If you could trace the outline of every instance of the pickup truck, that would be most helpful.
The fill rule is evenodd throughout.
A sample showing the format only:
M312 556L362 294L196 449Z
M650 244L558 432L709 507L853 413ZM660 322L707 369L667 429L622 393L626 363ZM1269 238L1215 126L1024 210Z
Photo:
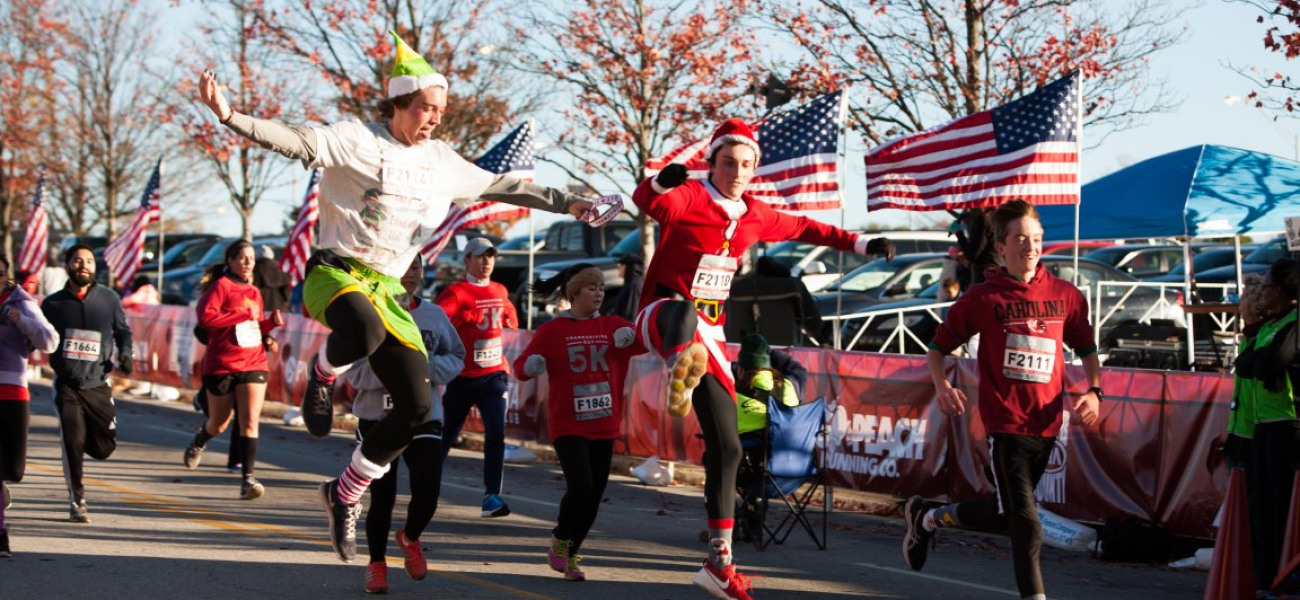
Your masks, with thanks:
M534 270L545 264L566 261L580 262L585 259L606 256L615 245L637 229L635 220L619 218L599 228L593 228L575 220L569 219L554 222L546 232L543 249L534 253ZM529 257L527 251L506 251L499 252L491 278L512 291L512 301L521 306L522 295L520 291L526 281Z

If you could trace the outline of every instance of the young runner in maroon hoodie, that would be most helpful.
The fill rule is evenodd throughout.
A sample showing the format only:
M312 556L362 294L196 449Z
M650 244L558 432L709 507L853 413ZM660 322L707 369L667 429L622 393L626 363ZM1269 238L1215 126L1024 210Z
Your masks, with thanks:
M548 374L548 430L566 480L566 492L561 501L558 520L552 536L548 558L549 566L571 581L585 581L585 574L580 569L578 552L597 515L608 480L614 446L626 408L622 395L629 357L646 351L636 342L632 324L621 317L599 315L599 308L604 298L604 275L600 269L582 262L535 286L534 293L545 300L561 293L571 307L540 327L514 364L514 372L521 381Z
M1101 371L1084 296L1074 285L1050 274L1040 262L1043 230L1034 206L1022 200L1013 200L999 206L992 216L998 254L1005 267L986 270L984 282L973 286L954 303L937 331L928 354L929 369L941 411L955 417L964 414L969 401L963 392L950 384L945 374L945 356L975 335L980 334L978 406L990 448L992 479L997 496L929 508L919 496L913 496L904 507L908 529L904 541L904 560L909 567L919 571L924 566L932 536L938 526L955 526L987 531L1006 529L1010 535L1016 580L1022 599L1046 598L1039 563L1042 533L1034 491L1046 468L1062 422L1065 389L1062 341L1081 357L1090 389L1071 398L1072 412L1085 425L1091 425L1098 419Z

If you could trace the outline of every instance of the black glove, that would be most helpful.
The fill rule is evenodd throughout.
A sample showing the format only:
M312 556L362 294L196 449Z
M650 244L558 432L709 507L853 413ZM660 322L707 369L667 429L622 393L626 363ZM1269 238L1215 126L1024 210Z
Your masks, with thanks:
M132 375L134 367L133 358L129 356L118 359L119 363L117 369L122 373L128 377Z
M685 165L678 163L671 163L662 169L656 176L655 181L660 187L672 189L683 184L687 181L689 174L688 170Z
M868 255L880 254L884 255L887 261L891 261L895 258L896 252L896 248L892 241L883 237L869 240L866 250Z

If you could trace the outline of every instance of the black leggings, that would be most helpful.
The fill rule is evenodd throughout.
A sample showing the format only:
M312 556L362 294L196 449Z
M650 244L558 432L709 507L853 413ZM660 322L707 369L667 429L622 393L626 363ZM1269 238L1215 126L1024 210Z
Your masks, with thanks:
M557 524L553 531L554 538L571 541L570 554L576 554L596 519L608 481L612 459L614 439L591 440L577 436L562 436L552 442L566 481L566 491L561 501Z
M1006 531L1011 541L1014 573L1021 598L1045 593L1039 559L1042 545L1043 531L1038 515L1035 490L1048 465L1056 438L1009 434L993 434L989 436L992 459L991 468L997 493L997 497L972 499L955 506L956 517L963 527L990 532Z
M89 456L97 460L107 460L116 449L115 407L109 385L86 389L74 388L58 382L56 374L55 391L55 406L59 415L65 477L68 487L70 504L77 504L84 499L84 456Z
M414 434L414 438L401 455L407 465L411 492L406 521L403 530L408 540L417 540L436 513L440 495L442 460L441 424L436 422L422 424ZM373 481L370 487L371 500L366 515L365 529L371 562L384 562L398 491L398 471L395 458L393 465L381 479ZM360 420L358 424L358 437L363 441L378 421Z
M1295 480L1298 427L1300 421L1287 420L1283 421L1256 423L1251 451L1249 486L1249 504L1257 588L1262 589L1270 588L1278 568L1292 499L1291 495Z
M28 432L30 421L29 401L0 401L0 481L20 482L25 474Z
M706 374L693 393L692 404L697 416L705 445L704 461L706 510L709 519L733 519L735 514L736 478L742 454L742 450L737 425L737 414L736 403L725 391L721 383L711 374Z
M427 359L423 352L408 347L387 331L376 308L362 292L348 292L335 299L325 311L325 318L331 329L327 342L327 359L335 366L347 365L369 357L369 365L393 400L393 407L387 416L375 424L361 444L362 456L378 465L388 465L400 455L411 441L414 429L427 421L432 405L432 398Z

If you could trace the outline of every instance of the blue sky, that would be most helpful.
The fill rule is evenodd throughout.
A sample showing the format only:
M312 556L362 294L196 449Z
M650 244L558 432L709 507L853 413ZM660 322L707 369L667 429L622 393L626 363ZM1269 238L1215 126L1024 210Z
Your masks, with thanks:
M1295 159L1300 152L1300 119L1273 119L1273 115L1247 106L1243 98L1253 89L1250 82L1227 67L1231 64L1242 66L1258 65L1267 70L1295 70L1300 63L1286 64L1265 51L1262 41L1264 27L1255 23L1256 9L1246 5L1215 0L1170 0L1169 7L1188 6L1178 14L1188 30L1183 43L1153 57L1151 76L1165 79L1183 104L1173 112L1147 117L1140 126L1108 136L1099 146L1085 151L1082 165L1085 182L1151 157L1197 144L1220 144ZM864 179L860 153L852 153L845 174L847 194L843 223L856 228L869 220L903 228L925 222L926 216L894 210L868 213L865 208ZM257 232L277 230L288 206L298 204L307 176L295 168L289 181L272 192L253 217ZM219 233L237 235L239 226L234 210L226 206L214 223ZM566 178L559 169L540 164L536 182L556 186L564 185ZM842 221L840 211L818 211L810 216L838 225ZM556 217L545 215L536 219L539 230ZM527 233L527 222L516 225L513 234ZM1109 4L1123 7L1123 0L1105 0Z

